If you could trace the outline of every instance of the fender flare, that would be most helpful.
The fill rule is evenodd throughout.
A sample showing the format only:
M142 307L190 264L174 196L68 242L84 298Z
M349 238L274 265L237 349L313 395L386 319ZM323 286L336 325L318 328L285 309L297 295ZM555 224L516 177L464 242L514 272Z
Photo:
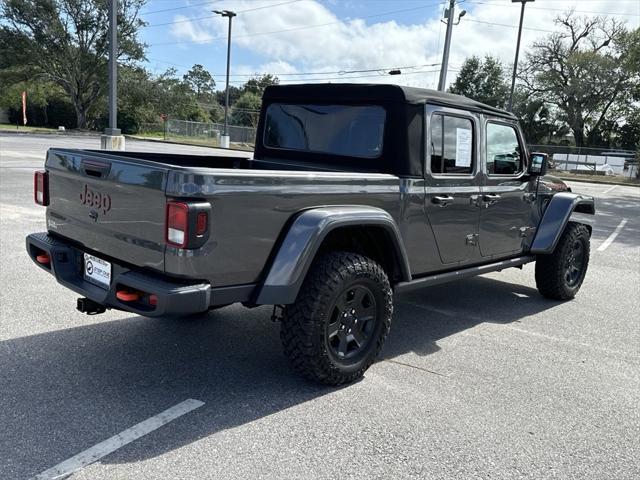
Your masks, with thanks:
M323 241L330 232L338 228L349 226L372 226L384 228L393 242L400 269L402 280L408 281L411 277L407 254L397 224L388 212L378 208L365 206L333 206L315 208L304 211L298 215L290 226L269 268L256 297L256 305L289 304L294 302L314 258Z
M553 195L542 217L530 250L532 254L549 254L553 252L573 212L591 214L595 214L595 202L594 197L567 192L561 192Z

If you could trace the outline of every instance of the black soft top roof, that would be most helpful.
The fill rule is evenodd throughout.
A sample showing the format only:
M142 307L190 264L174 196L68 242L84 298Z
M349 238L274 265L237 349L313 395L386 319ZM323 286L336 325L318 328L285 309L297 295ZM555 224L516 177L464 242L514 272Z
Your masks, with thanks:
M334 102L339 101L384 103L395 102L414 105L427 103L458 108L516 119L514 115L506 111L476 101L463 96L427 89L389 84L370 84L337 83L333 84L311 84L279 85L267 87L264 94L264 100L270 102L276 101L309 102L313 101L326 102Z

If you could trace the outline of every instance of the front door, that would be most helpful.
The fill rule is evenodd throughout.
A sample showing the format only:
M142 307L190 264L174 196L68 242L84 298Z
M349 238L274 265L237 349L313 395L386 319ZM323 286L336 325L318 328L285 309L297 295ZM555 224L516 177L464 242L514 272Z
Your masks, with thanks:
M471 113L445 107L427 106L427 150L425 198L425 210L435 237L440 257L445 268L471 262L477 254L477 242L479 223L480 169L478 159L478 149L479 141L478 128L480 117Z
M504 257L516 255L522 252L524 241L534 233L534 227L531 215L533 202L535 198L535 184L526 173L526 152L523 141L515 124L499 119L487 119L485 126L485 139L483 153L483 184L482 188L479 241L482 257Z

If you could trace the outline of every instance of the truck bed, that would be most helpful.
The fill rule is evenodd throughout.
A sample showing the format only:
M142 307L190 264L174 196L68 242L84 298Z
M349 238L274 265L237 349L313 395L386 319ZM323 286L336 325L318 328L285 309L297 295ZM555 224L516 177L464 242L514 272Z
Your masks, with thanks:
M50 233L74 242L81 248L112 261L177 277L203 280L214 286L248 285L258 282L283 231L296 213L318 205L367 205L383 209L396 218L403 212L409 215L423 206L400 192L407 188L422 198L423 185L389 174L343 171L276 159L258 160L219 156L180 155L133 152L106 153L102 151L62 149L49 149L45 165L50 177L50 204L47 210L47 227ZM166 202L170 201L202 201L211 204L209 237L201 247L189 251L166 245ZM409 187L402 186L403 182L411 182ZM400 205L399 198L407 203Z

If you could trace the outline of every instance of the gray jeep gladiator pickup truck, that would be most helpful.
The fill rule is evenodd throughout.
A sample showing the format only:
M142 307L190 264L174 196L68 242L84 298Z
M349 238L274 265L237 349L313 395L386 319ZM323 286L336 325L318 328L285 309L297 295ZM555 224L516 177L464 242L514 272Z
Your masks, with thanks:
M195 314L240 301L244 306L274 305L274 317L280 319L282 344L293 368L310 379L338 385L359 378L374 361L390 329L394 294L534 262L536 282L542 296L563 300L573 298L583 282L589 259L590 226L575 220L574 212L594 214L594 198L573 193L561 182L545 176L547 156L529 152L516 118L512 114L456 95L392 85L337 84L274 86L265 91L253 158L49 149L44 170L35 173L35 201L46 207L46 232L28 235L27 252L36 264L56 277L58 282L81 295L76 308L91 315L112 308L147 316Z

